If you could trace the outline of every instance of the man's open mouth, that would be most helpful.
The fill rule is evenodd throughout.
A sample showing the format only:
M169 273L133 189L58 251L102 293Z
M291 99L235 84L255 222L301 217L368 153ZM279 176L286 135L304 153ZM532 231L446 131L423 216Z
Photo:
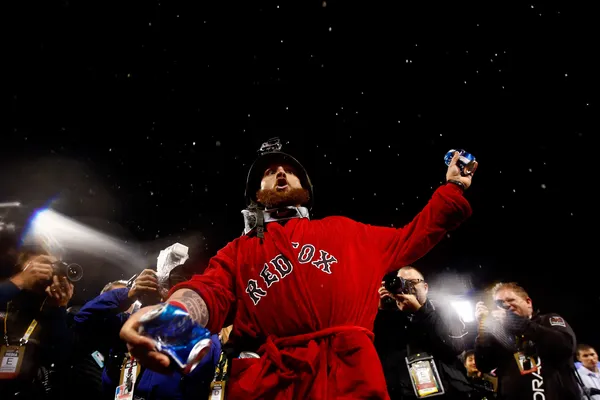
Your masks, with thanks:
M278 178L276 184L276 190L280 191L284 190L288 188L288 183L286 179L284 178Z

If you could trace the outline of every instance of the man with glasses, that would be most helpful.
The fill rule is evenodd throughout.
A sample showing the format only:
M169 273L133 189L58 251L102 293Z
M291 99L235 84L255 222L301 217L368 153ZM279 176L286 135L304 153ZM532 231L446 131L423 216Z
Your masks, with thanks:
M483 372L488 372L495 368L498 379L498 390L499 398L504 399L518 400L522 399L569 400L581 399L581 393L576 380L573 364L573 356L575 352L576 338L572 329L560 315L553 313L542 314L534 310L531 298L523 288L515 283L498 283L491 291L496 308L491 312L482 301L476 305L476 317L479 325L475 349L475 358L478 369Z
M421 398L433 395L441 395L440 399L467 399L472 391L458 357L465 349L464 338L467 334L464 324L454 309L432 302L428 297L429 287L422 274L415 267L407 266L398 270L396 274L402 283L403 290L391 294L383 283L391 279L387 275L379 290L380 308L375 321L375 345L383 367L389 394L392 400ZM386 298L394 299L393 307L386 307Z

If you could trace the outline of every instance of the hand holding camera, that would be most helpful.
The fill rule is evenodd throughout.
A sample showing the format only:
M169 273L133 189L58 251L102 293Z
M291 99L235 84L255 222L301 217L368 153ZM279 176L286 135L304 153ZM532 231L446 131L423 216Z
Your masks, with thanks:
M399 294L395 296L397 305L400 310L406 312L413 313L419 310L422 306L417 299L415 295L411 294Z
M48 301L49 305L57 307L66 307L68 303L72 297L74 292L74 285L69 281L67 277L63 276L60 277L56 275L52 275L52 284L46 287L45 291L48 297Z
M45 255L41 255L33 258L25 264L22 270L11 278L11 280L15 285L21 289L32 290L42 287L52 280L53 272L53 264L55 260L53 257Z
M416 297L416 289L413 282L410 280L394 275L385 277L382 286L379 290L380 298L380 308L385 309L392 309L397 308L402 311L411 312L415 312L422 306Z
M489 310L483 301L480 301L476 303L475 310L475 316L477 321L480 322L489 316L490 313Z
M475 316L477 321L480 322L490 316L492 317L492 319L498 322L503 322L506 316L506 309L495 309L490 312L488 308L483 301L479 301L481 302L476 303L475 310Z
M392 296L384 286L385 282L382 281L381 286L378 290L379 298L379 309L392 309L397 306L396 305L394 297Z

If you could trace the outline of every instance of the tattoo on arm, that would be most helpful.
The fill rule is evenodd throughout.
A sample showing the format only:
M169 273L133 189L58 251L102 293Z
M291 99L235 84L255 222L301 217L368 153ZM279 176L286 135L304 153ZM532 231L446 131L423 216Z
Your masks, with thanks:
M180 302L187 308L188 312L192 318L203 326L207 326L209 319L209 313L205 302L199 294L190 289L182 289L175 292L169 299Z

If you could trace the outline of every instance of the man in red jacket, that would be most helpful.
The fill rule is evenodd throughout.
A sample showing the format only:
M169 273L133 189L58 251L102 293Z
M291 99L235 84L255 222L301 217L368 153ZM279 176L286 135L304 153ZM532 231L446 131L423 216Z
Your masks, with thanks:
M423 256L451 230L459 226L472 212L462 192L471 185L472 175L462 175L455 155L447 170L445 184L436 190L428 204L409 224L399 229L367 225L342 217L330 217L311 221L308 213L313 200L312 185L306 171L296 159L281 151L281 143L276 139L263 144L261 154L250 169L246 189L247 209L243 211L246 227L243 235L229 243L213 257L204 273L174 287L168 301L187 310L192 317L214 333L222 329L229 315L234 315L232 342L239 344L239 350L255 351L261 358L234 358L226 390L228 399L388 399L383 372L373 344L372 330L378 307L377 291L383 275L400 266L411 264ZM131 352L150 368L158 369L168 367L169 361L165 355L155 352L152 341L138 334L139 318L152 308L144 308L130 318L121 331L121 336L128 344Z

